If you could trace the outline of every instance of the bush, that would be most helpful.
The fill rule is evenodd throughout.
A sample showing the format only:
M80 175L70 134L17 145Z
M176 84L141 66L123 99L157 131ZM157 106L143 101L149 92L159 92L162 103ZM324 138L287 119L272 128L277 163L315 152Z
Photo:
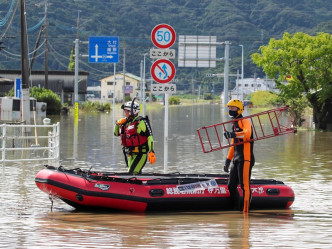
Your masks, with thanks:
M204 96L204 100L212 100L213 98L212 94L210 93L205 93Z
M248 99L250 99L252 102L254 106L259 107L275 106L279 104L280 104L279 96L276 93L268 91L258 91L251 94L250 95Z
M80 104L80 108L87 112L92 111L100 111L104 112L105 111L109 111L111 108L110 103L106 102L108 103L103 104L98 101L90 102L92 101L87 101Z
M179 100L181 99L175 96L171 96L170 98L169 96L168 103L171 105L179 105L181 101Z
M46 114L49 115L56 115L60 114L61 108L61 101L58 95L52 91L48 89L43 88L39 88L35 86L31 89L30 90L30 96L36 98L37 101L39 102L43 102L47 103L47 109Z

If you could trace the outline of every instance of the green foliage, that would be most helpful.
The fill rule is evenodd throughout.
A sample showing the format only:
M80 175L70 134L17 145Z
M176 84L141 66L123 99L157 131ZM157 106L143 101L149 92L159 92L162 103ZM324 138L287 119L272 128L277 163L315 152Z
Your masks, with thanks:
M309 105L309 103L306 97L302 94L301 96L297 98L293 98L285 100L285 103L291 108L291 112L295 122L296 126L301 127L304 120L305 119L302 119L303 114L305 111L305 110Z
M332 98L332 35L325 33L320 33L316 36L312 36L302 33L296 33L293 36L286 32L281 40L271 39L268 45L260 47L260 53L256 53L252 55L253 62L261 66L268 76L275 79L277 83L277 87L281 90L281 96L285 99L296 99L304 93L306 97L312 106L317 119L318 128L322 129L326 129L328 108ZM286 85L285 82L287 76L293 77Z
M98 101L93 101L95 102L89 101L87 101L80 104L80 108L87 112L98 111L102 112L106 111L110 111L111 107L110 108L110 103L107 103L109 102L103 104Z
M75 49L72 49L70 56L68 68L68 71L74 71L75 67L74 53Z
M280 102L278 95L276 93L268 91L256 91L258 92L251 93L249 96L249 97L252 102L254 106L259 107L275 106L279 104Z
M212 100L213 99L213 95L210 93L204 93L204 97L203 95L204 100Z
M14 95L14 88L10 89L8 93L5 95L8 97L13 97Z
M125 102L132 101L132 98L129 96L125 96Z
M181 103L180 98L179 98L175 96L171 96L170 98L169 96L168 103L171 105L179 105Z
M48 89L33 87L34 88L30 89L30 96L31 96L37 99L38 102L46 102L47 104L47 115L56 115L60 114L61 108L61 101L58 95L52 91Z
M331 26L327 23L331 18L332 1L320 1L304 0L300 1L272 0L247 1L241 0L172 0L156 4L156 1L150 0L93 1L95 2L79 0L75 1L63 0L61 4L52 6L53 19L48 27L49 39L53 49L50 49L49 70L62 70L64 61L73 51L73 41L77 31L73 26L77 18L75 10L81 10L88 19L82 22L78 31L80 41L87 41L90 35L96 36L108 34L113 34L119 36L121 41L120 61L122 61L123 52L121 48L126 48L126 71L138 75L140 74L140 63L143 54L136 51L149 51L152 45L150 36L152 28L159 23L167 23L173 26L177 34L192 35L208 35L217 36L219 41L231 41L232 45L230 49L231 58L230 63L230 72L235 73L241 64L241 48L236 45L244 44L244 59L245 77L249 77L257 69L251 62L248 55L254 51L261 45L267 43L271 37L278 37L286 31L293 33L299 31L314 34L318 31L331 32ZM178 90L182 90L189 85L193 76L196 89L198 82L212 83L210 78L205 77L206 73L220 73L220 68L223 68L223 62L217 62L217 68L183 68L177 70ZM96 81L109 75L110 69L108 64L99 63L97 71L80 62L80 70L85 70L91 73L89 77ZM6 46L12 51L20 51L20 37L15 29L8 29L6 36L15 36L16 38L6 39ZM39 23L40 15L34 4L26 4L27 12L29 16L29 24ZM4 61L0 63L2 69L20 69L20 60ZM44 70L43 56L35 59L34 70ZM29 41L37 41L38 32L29 32ZM89 47L84 44L80 44L80 54L87 54ZM1 11L7 12L8 6L2 0ZM67 69L72 70L74 66L72 55ZM18 19L14 17L13 26L19 26ZM223 51L221 47L218 53L217 57L223 57ZM117 70L122 71L122 63L118 63ZM100 71L104 70L105 74L100 75Z

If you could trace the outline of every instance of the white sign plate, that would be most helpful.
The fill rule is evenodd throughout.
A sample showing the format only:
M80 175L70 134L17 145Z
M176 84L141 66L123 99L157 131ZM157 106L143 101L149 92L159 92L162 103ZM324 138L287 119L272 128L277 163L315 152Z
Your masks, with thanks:
M151 87L151 92L152 94L167 93L176 93L176 85L174 84L152 84Z
M178 61L178 67L216 67L216 44L217 40L216 36L188 36L180 35L179 38Z
M159 59L163 58L170 59L174 59L175 57L175 49L156 49L152 48L154 49L150 49L150 58L153 59Z

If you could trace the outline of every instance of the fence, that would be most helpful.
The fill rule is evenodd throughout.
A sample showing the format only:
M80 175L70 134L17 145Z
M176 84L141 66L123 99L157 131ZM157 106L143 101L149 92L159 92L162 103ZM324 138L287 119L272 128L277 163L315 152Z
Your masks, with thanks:
M59 121L57 124L49 125L36 125L14 124L0 124L0 147L1 161L4 166L6 162L38 161L48 161L48 164L59 164L60 151L59 153L60 126Z

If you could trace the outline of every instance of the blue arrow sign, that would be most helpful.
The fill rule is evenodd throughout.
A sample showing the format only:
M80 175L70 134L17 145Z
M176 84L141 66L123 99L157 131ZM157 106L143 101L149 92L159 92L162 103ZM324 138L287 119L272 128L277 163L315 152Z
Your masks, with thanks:
M89 37L89 63L118 63L119 59L119 37L117 36L111 36L107 37L99 36L97 37Z

